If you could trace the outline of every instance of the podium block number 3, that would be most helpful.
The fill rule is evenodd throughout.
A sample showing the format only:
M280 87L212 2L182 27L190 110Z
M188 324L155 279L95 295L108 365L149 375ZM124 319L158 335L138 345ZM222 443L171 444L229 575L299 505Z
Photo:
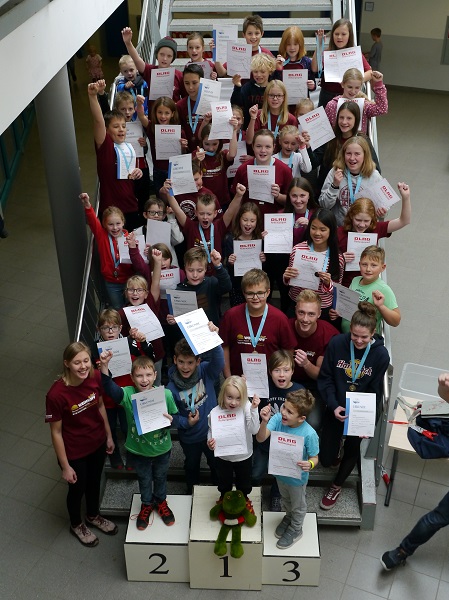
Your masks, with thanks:
M286 573L292 573L293 577L294 578L283 578L282 581L287 582L292 582L297 581L300 577L300 572L298 571L299 565L299 563L295 561L291 560L292 561L286 561L283 565L284 567L292 565L292 568L288 569Z
M161 570L161 569L165 564L167 561L167 559L165 555L160 553L154 553L149 556L149 560L151 561L154 556L156 564L156 565L153 569L149 571L150 574L165 575L169 573L169 569L165 570Z

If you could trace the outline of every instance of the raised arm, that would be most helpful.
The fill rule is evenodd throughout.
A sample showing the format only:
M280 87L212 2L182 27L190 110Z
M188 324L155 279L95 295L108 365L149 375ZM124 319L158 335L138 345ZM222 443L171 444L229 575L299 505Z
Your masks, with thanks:
M182 227L185 225L187 218L186 214L184 213L175 197L170 195L169 192L171 188L171 183L169 179L164 182L164 186L160 189L160 193L168 202L180 226Z
M97 96L99 89L98 82L88 84L88 95L90 108L93 120L93 130L95 143L97 147L100 147L104 142L106 135L106 128L101 108Z
M237 213L240 207L241 201L246 191L246 187L239 183L236 186L236 193L234 197L223 216L223 221L228 228L234 217Z
M133 45L132 40L132 36L133 34L131 28L125 27L122 31L122 37L126 47L129 54L133 60L139 73L143 73L145 69L145 61L142 59Z
M406 183L400 182L398 184L398 189L402 199L402 203L401 212L399 218L388 221L387 232L392 233L399 230L407 225L411 222L411 211L410 188Z

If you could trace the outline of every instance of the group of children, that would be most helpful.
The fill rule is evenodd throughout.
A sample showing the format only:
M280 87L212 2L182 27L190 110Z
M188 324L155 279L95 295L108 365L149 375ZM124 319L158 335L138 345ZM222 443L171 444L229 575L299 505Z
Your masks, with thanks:
M106 84L102 80L89 84L89 100L93 118L100 190L99 219L95 216L87 194L80 195L89 225L95 236L110 307L101 313L98 326L101 341L127 336L133 365L126 380L111 380L108 369L111 351L100 352L96 361L100 371L112 437L119 419L126 436L126 468L137 471L142 503L136 526L143 531L155 510L167 526L176 520L165 499L171 447L169 428L138 434L130 396L160 386L164 355L170 362L165 380L166 417L177 430L184 454L187 494L200 482L200 461L203 453L221 497L235 484L246 496L249 511L252 485L260 485L267 472L270 432L276 430L305 438L299 478L277 476L271 491L271 509L279 511L281 498L286 515L275 531L279 548L287 549L301 537L306 508L305 488L310 470L317 465L320 452L318 434L323 428L328 434L321 438L326 465L341 464L335 482L320 503L326 511L334 506L344 482L357 460L358 442L347 435L343 459L341 451L345 388L379 393L388 358L380 335L382 321L397 327L401 317L394 293L379 277L385 266L385 252L376 245L367 246L360 257L360 272L344 270L356 257L347 247L349 232L377 234L379 240L410 223L410 188L404 183L397 184L402 200L401 217L389 221L377 220L385 215L367 198L356 194L381 176L377 157L366 134L368 118L386 113L388 106L381 73L364 64L364 73L350 68L340 84L326 83L322 75L320 100L335 130L335 139L312 152L308 132L299 132L297 117L313 110L313 103L306 97L291 110L282 77L283 69L308 69L307 89L314 90L318 63L316 55L307 58L301 30L291 26L284 31L277 57L261 45L263 21L255 14L244 21L243 36L252 46L251 80L246 81L234 74L232 136L225 148L222 140L210 139L211 114L194 114L201 77L227 76L226 65L204 58L204 39L194 32L186 42L190 60L183 72L175 72L173 96L147 100L158 67L145 63L132 44L132 31L126 27L121 33L128 52L120 61L121 77L113 110L103 115L101 103ZM211 331L219 331L224 345L198 357L181 334L161 288L161 272L180 266L178 290L195 291L198 307L205 310ZM167 160L156 159L155 125L181 125L180 149L192 153L192 169L197 193L173 195ZM215 458L211 422L216 412L243 410L248 449L247 454ZM264 214L293 214L293 242L290 254L264 253ZM249 397L240 357L244 353L265 354L268 364L269 398ZM166 337L150 341L127 321L124 306L148 305L160 320ZM250 198L247 167L274 165L273 203ZM304 251L314 253L323 263L315 292L290 283L299 274L294 257ZM335 282L359 292L361 302L350 323L342 320L333 306ZM135 148L125 140L129 122L140 122L138 145L151 148L156 196L149 198L148 188L138 183L149 176L145 155L137 158ZM233 243L261 240L260 265L238 276L234 273L239 260ZM152 234L143 256L135 238L153 221L168 221L171 233L169 246ZM352 23L341 18L331 29L329 50L353 47ZM177 47L174 39L163 37L155 48L159 68L168 68L176 57ZM376 100L372 102L361 93L362 82L371 79ZM125 468L121 455L116 450L111 453L111 466ZM120 262L120 246L128 245L130 264ZM275 284L280 294L280 311L270 300ZM231 307L222 314L222 297L228 293ZM318 44L324 42L324 31L317 31ZM247 142L242 154L240 142Z

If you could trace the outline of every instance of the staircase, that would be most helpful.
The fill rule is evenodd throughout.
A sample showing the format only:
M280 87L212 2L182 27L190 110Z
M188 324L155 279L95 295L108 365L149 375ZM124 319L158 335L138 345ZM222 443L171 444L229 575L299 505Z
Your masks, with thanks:
M276 55L283 31L290 25L298 25L304 33L306 50L312 52L315 47L314 32L320 28L330 31L333 21L345 16L355 23L353 0L285 0L273 8L272 0L261 0L257 2L230 0L222 4L214 4L212 13L208 13L211 0L152 0L144 1L139 39L138 51L147 62L154 63L154 49L158 41L167 34L176 37L179 52L186 51L186 36L193 31L199 31L204 37L207 50L213 25L236 24L241 32L243 20L250 13L261 14L266 34L261 43ZM361 450L360 469L355 469L345 484L345 491L335 508L331 511L322 511L319 506L320 499L335 477L335 470L318 467L310 476L308 495L309 510L317 513L318 523L323 524L358 526L363 529L373 529L376 506L376 488L380 479L380 459L382 455L392 377L392 367L384 379L384 410L373 439L363 441ZM107 466L104 471L103 494L101 510L104 515L128 515L133 493L139 493L135 474L111 469ZM178 442L175 440L172 451L168 487L169 494L182 494L184 489L183 454ZM98 310L98 299L101 294L94 294L89 302L89 291L87 285L83 292L87 296L86 305L80 312L80 326L78 338L86 339L82 332L89 322L89 305L92 305L91 326L93 330ZM373 144L378 151L374 118L369 128ZM207 466L204 461L202 473L202 483L208 483ZM182 70L188 59L177 59L173 64ZM390 350L389 330L387 326L385 333L386 347ZM289 17L275 17L276 12L289 13ZM172 437L176 440L178 432L174 431Z

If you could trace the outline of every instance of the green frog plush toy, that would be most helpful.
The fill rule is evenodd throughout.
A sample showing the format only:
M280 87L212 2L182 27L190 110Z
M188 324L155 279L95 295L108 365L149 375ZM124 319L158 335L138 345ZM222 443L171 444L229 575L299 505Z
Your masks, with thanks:
M230 530L232 530L232 536L230 548L230 555L234 558L240 558L244 552L243 546L241 543L241 528L243 523L251 527L255 525L257 518L247 507L245 495L239 490L226 492L221 503L217 503L210 511L210 517L214 520L218 519L222 523L221 528L214 546L214 553L218 556L224 556L227 550L226 545L227 536Z

